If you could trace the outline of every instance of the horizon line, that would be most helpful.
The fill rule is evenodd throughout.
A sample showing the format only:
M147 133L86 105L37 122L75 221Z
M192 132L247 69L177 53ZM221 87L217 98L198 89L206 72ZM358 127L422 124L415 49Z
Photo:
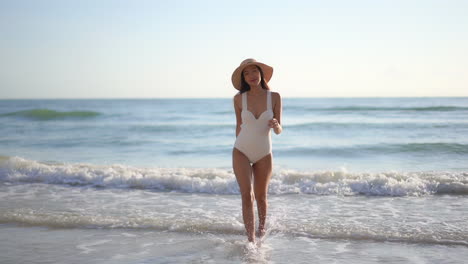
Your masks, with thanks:
M170 99L182 99L186 100L195 99L232 99L232 97L78 97L74 98L62 97L27 98L26 98L0 98L0 100L147 100ZM283 99L364 99L387 98L444 98L468 98L468 95L464 95L462 96L321 96L323 97L317 96L318 97L310 96L305 97L291 96L282 96Z

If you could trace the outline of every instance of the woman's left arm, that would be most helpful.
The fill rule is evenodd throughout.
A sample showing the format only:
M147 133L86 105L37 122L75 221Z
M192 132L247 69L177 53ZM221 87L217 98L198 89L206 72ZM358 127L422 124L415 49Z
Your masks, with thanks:
M281 119L282 111L282 103L280 94L275 92L272 92L272 98L273 110L274 116L272 120L270 120L269 125L274 130L275 134L280 134L282 131Z

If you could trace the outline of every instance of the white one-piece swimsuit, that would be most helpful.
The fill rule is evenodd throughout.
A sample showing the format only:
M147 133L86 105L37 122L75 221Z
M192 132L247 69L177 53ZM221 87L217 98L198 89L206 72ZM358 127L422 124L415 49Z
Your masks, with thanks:
M242 121L240 133L238 135L235 142L234 147L243 153L248 158L251 163L255 163L267 155L271 153L271 137L270 128L267 123L272 119L274 115L272 109L271 92L267 90L267 109L257 118L248 110L247 103L247 92L242 93L242 108L241 115Z

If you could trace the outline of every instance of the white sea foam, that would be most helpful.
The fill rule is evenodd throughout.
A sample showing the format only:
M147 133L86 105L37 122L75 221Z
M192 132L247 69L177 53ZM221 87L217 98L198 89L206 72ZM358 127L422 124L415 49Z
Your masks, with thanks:
M48 164L16 157L2 157L0 161L0 181L6 183L39 183L118 188L130 188L197 193L228 194L239 194L239 189L232 170L211 168L139 168L121 165L102 166L87 164ZM273 175L269 190L269 194L292 194L296 193L326 195L355 195L388 196L415 196L437 194L445 194L468 195L468 172L393 172L371 173L357 173L342 171L314 171L276 170Z
M171 214L144 215L140 214L126 215L113 215L99 214L95 212L59 212L42 209L14 209L0 212L0 224L7 223L12 223L29 226L45 226L55 228L72 228L105 229L143 229L178 232L204 233L243 234L243 225L237 221L233 221L229 218L219 220L219 216L208 216L198 217L194 215L190 217L175 216Z
M16 209L17 210L0 212L0 223L11 223L29 226L43 226L55 228L115 229L123 229L154 230L187 233L196 233L234 235L244 235L243 225L239 222L226 218L221 215L214 217L166 217L162 214L158 216L145 217L140 215L126 216L122 215L116 216L89 214L68 213L64 212L60 213L48 211ZM270 221L268 226L270 235L281 235L300 238L300 237L330 239L363 240L416 243L468 246L466 239L466 234L454 232L446 228L438 229L431 228L421 229L416 232L412 229L406 230L401 226L397 227L393 226L372 227L362 223L359 225L330 223L313 221L309 221L305 223L294 223L290 221Z

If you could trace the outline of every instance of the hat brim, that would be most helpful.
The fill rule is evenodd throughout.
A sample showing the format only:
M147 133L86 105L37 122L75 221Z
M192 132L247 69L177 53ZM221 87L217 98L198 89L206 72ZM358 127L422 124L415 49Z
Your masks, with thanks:
M273 73L273 67L270 66L263 63L257 62L251 62L240 66L236 68L232 75L232 78L231 78L233 86L238 90L242 89L241 88L241 79L242 73L245 67L252 65L256 65L261 68L261 69L263 73L265 82L269 82L272 77Z

